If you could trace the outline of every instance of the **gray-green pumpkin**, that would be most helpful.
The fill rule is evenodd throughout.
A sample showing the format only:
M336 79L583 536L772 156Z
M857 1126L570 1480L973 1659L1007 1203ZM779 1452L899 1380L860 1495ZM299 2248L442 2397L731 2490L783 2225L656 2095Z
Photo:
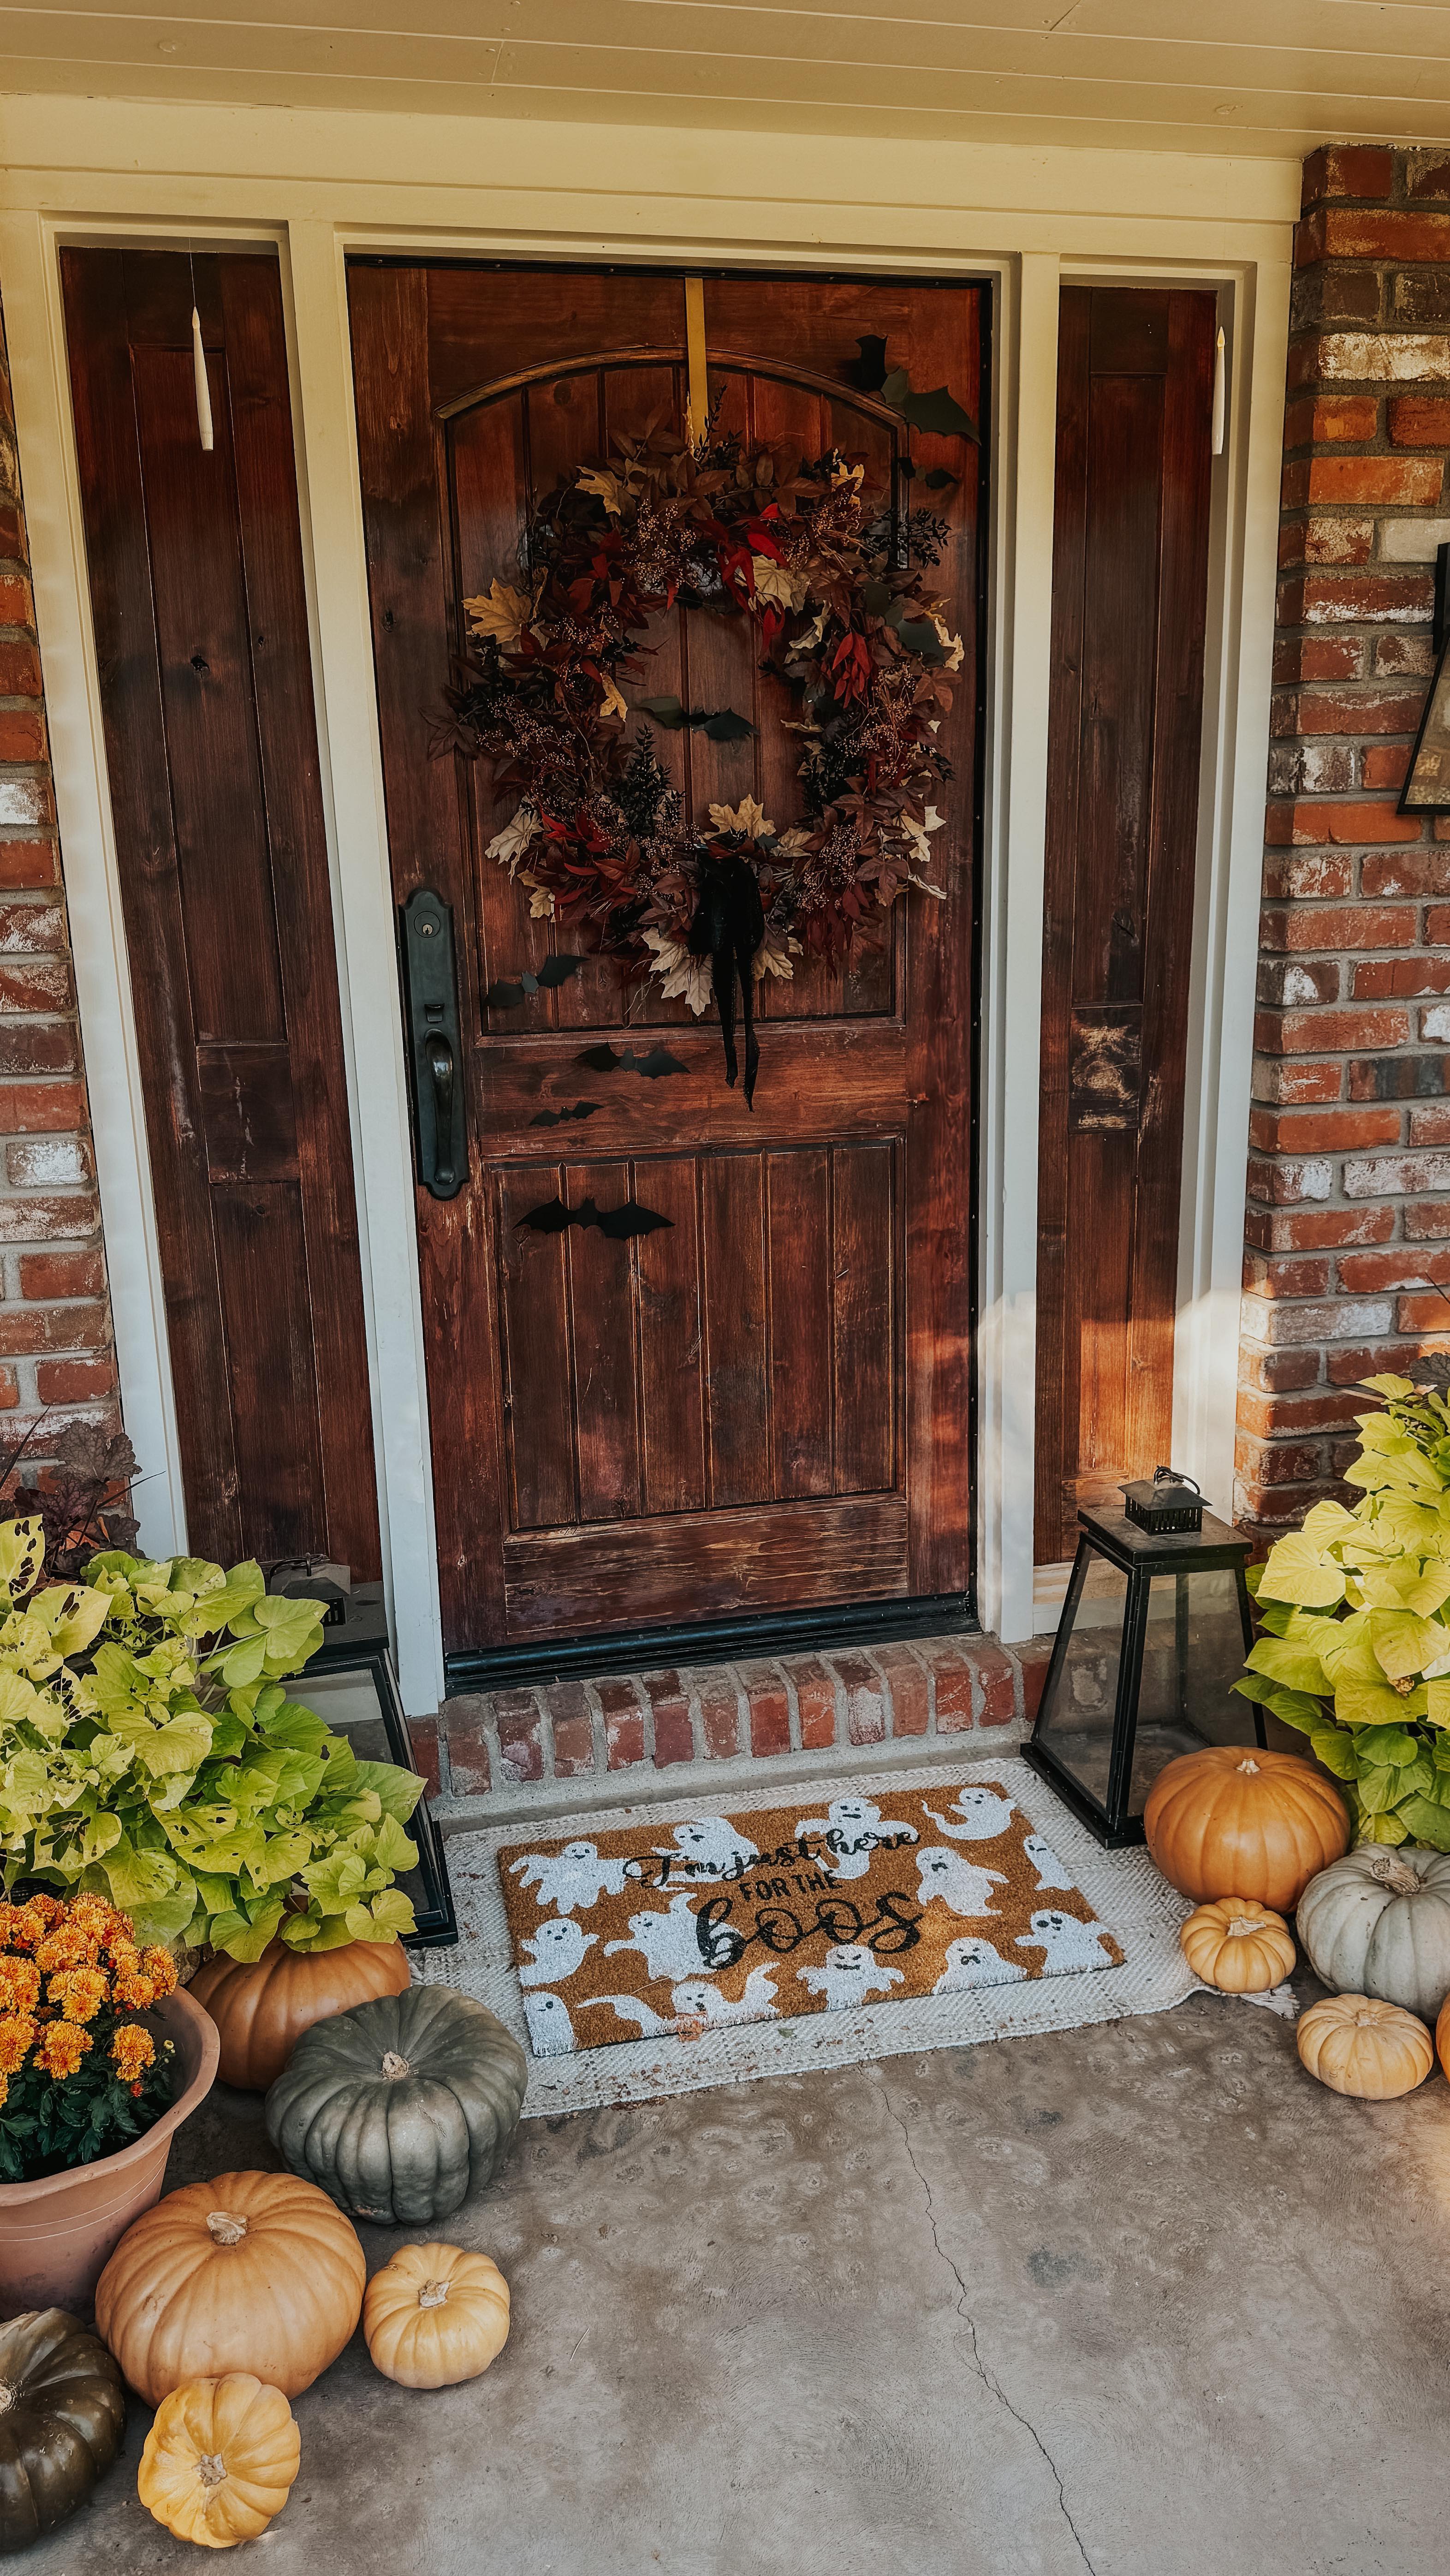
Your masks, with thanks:
M497 2017L474 1999L442 1987L415 1986L398 1995L378 1998L315 2025L298 2040L289 2065L267 2093L264 2112L269 2135L293 2172L321 2186L349 2216L405 2226L445 2219L491 2180L515 2134L526 2087L526 2053Z
M1333 1992L1361 1994L1403 2007L1432 2024L1450 1991L1450 1855L1428 1848L1365 1843L1347 1853L1309 1881L1296 1916L1298 1935L1316 1973Z

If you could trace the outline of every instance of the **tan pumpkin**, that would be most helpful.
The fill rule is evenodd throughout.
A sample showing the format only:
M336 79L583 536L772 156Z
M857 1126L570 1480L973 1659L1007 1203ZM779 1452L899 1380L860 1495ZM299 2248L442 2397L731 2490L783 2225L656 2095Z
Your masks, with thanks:
M280 1940L271 1942L255 1962L239 1962L219 1952L200 1968L189 1986L190 1995L208 2011L218 2027L221 2043L220 2080L244 2090L267 2091L285 2069L298 2038L315 2024L373 1999L406 1991L410 1982L409 1956L399 1942L352 1942L324 1952L298 1952Z
M1301 2016L1297 2033L1298 2052L1304 2067L1322 2083L1338 2093L1369 2100L1388 2100L1404 2095L1424 2081L1435 2063L1430 2031L1417 2017L1390 2003L1363 1996L1343 1995L1325 1998Z
M1220 1991L1236 1994L1266 1992L1289 1974L1295 1962L1295 1941L1283 1917L1253 1900L1233 1897L1199 1906L1180 1928L1180 1944L1195 1976Z
M249 2372L292 2398L308 2387L348 2343L361 2313L367 2266L353 2226L318 2187L289 2174L243 2172L184 2187L161 2200L128 2230L102 2273L95 2294L97 2327L130 2384L153 2406L190 2381Z
M1286 1914L1293 1910L1310 1879L1348 1848L1350 1817L1337 1787L1302 1758L1263 1749L1210 1746L1170 1762L1154 1781L1144 1809L1144 1831L1152 1858L1172 1886L1199 1904L1231 1893Z
M259 2536L285 2505L300 2466L300 2435L284 2394L247 2372L186 2383L163 2400L145 2441L138 2473L138 2498L154 2518L178 2538L206 2547L225 2548Z
M438 2242L406 2246L368 2283L362 2319L370 2356L381 2373L404 2387L433 2389L471 2379L489 2367L506 2343L510 2322L510 2294L501 2272L489 2258Z

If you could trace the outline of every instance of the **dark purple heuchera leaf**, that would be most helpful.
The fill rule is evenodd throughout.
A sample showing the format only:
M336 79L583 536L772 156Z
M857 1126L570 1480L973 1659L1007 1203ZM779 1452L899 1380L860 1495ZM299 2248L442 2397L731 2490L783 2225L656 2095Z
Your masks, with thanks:
M91 1422L71 1421L51 1437L45 1415L8 1452L0 1450L0 1514L41 1519L45 1542L40 1583L76 1581L90 1557L107 1548L132 1548L139 1526L130 1509L130 1485L139 1467L127 1434ZM18 1471L27 1452L36 1462L34 1483L20 1483Z

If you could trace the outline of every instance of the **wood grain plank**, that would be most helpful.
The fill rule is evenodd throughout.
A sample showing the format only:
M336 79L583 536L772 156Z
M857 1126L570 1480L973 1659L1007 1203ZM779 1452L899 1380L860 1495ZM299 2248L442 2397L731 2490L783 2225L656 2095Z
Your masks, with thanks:
M832 1150L832 1232L830 1249L833 1347L833 1446L835 1490L842 1492L884 1490L897 1484L896 1434L899 1369L896 1323L896 1276L899 1265L894 1183L897 1146L888 1142Z
M580 1519L637 1516L642 1507L636 1343L634 1240L609 1238L597 1227L572 1227L566 1235L573 1373L573 1399ZM594 1161L566 1166L563 1198L573 1208L591 1195L601 1211L617 1208L636 1194L631 1164Z
M703 1157L700 1168L702 1264L705 1331L709 1497L716 1508L768 1499L773 1490L769 1426L769 1385L766 1356L766 1259L763 1173L759 1155L716 1153Z
M218 261L249 654L291 1079L322 1479L318 1517L328 1553L351 1566L358 1580L377 1580L382 1570L361 1271L329 867L314 705L281 281L276 262L243 256Z
M643 1161L633 1166L635 1196L671 1221L668 1226L638 1239L635 1252L639 1339L640 1434L643 1484L642 1508L651 1514L703 1509L706 1499L704 1351L701 1293L697 1162L693 1156Z
M497 1174L496 1237L503 1339L502 1364L512 1472L511 1527L525 1529L572 1522L578 1517L577 1455L572 1401L568 1261L565 1235L536 1233L521 1222L531 1209L565 1192L565 1175L558 1165L536 1165L530 1170Z
M323 1488L310 1296L301 1191L295 1182L264 1186L224 1183L211 1192L238 1474L238 1500L243 1552L267 1561L315 1552L321 1532L319 1502Z
M834 1482L832 1433L835 1404L832 1317L830 1156L825 1149L799 1149L766 1156L770 1299L769 1328L773 1486L777 1498L831 1492Z
M907 1588L907 1507L904 1497L889 1494L784 1502L755 1509L716 1511L509 1538L504 1546L509 1638L652 1623L678 1618L680 1598L688 1597L693 1618L701 1619L835 1601L901 1598Z

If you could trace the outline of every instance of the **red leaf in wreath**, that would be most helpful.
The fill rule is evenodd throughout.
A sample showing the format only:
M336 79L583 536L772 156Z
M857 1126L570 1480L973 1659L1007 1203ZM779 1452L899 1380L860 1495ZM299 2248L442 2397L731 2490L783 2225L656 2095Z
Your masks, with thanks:
M864 698L870 683L873 657L865 637L850 632L842 639L830 661L833 692L839 703L849 705L855 698Z

